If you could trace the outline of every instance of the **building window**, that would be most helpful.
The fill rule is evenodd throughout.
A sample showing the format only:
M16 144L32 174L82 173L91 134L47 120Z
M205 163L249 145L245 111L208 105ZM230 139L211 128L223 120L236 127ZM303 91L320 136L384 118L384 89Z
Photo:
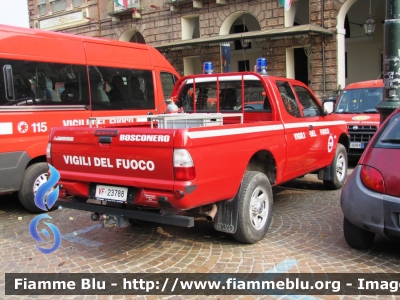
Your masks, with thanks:
M40 0L38 5L37 4L39 15L40 16L42 16L47 14L47 9L46 0Z
M250 69L249 60L241 60L243 61L238 61L238 71L240 72L251 71Z
M67 7L67 1L65 0L55 0L51 2L52 11L53 13L61 11L65 11Z
M236 40L234 41L235 45L235 50L247 49L251 48L251 42L250 42L247 40L242 39L240 40ZM233 32L230 33L239 33L248 32L248 31L247 27L243 24L239 25L237 25L233 26Z
M78 7L82 5L82 0L72 0L73 7Z
M200 37L200 33L199 26L200 28L199 16L191 16L187 17L183 17L182 20L182 40L186 40Z

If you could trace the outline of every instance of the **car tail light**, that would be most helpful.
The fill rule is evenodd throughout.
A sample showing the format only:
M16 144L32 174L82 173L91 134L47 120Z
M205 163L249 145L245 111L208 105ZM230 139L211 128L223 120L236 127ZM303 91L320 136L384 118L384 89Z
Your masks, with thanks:
M173 158L174 172L175 180L191 180L195 179L196 176L194 164L192 158L190 154L187 150L183 149L175 149L174 151Z
M50 143L48 143L46 150L46 154L47 162L51 164L52 164L51 154L51 150L52 144Z
M360 174L361 180L365 187L374 191L381 193L385 193L384 179L383 178L382 174L376 169L372 167L366 165L362 165Z

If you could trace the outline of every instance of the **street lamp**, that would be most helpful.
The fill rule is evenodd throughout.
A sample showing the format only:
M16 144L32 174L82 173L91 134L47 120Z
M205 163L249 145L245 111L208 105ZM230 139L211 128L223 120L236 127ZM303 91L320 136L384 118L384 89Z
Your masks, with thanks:
M374 32L375 28L375 21L372 17L371 15L369 16L368 16L366 21L364 22L364 26L365 32L368 37L371 37Z
M369 16L368 16L366 21L364 22L364 26L365 32L368 37L371 37L375 30L375 21L372 16L371 13L371 0L370 1L369 12Z

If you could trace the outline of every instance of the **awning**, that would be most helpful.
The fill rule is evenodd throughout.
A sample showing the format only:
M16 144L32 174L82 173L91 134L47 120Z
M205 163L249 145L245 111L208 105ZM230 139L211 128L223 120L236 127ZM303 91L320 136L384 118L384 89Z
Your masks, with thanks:
M184 48L199 44L216 45L231 42L231 41L244 39L245 40L257 39L270 38L280 38L296 36L323 35L333 35L333 32L329 30L316 25L311 24L302 25L275 29L254 31L248 32L214 36L210 37L199 38L184 40L179 41L156 46L153 46L159 50L163 49Z

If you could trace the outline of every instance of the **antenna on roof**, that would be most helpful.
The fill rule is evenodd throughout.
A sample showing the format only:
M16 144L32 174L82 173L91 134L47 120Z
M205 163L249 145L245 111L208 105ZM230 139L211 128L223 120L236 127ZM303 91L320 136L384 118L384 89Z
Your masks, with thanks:
M246 50L245 50L248 45L248 44L243 38L242 36L241 41L241 42L243 53L243 58L245 71L249 71L247 70L246 61ZM242 15L243 27L243 31L244 33L246 29L245 24L245 22L244 13L245 15L244 11Z

